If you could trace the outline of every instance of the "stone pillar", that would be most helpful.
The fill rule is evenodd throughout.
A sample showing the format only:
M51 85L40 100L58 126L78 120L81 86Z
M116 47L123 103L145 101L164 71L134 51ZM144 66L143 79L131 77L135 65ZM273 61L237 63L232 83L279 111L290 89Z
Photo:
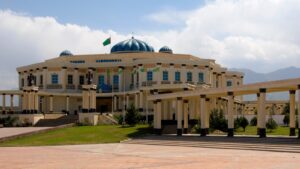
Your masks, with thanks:
M170 84L174 84L175 78L175 73L174 64L172 63L170 63L169 76L169 78Z
M217 76L218 86L216 87L221 88L222 86L222 79L221 74L217 74Z
M117 97L115 94L113 97L113 111L116 111L114 112L118 111L117 101Z
M155 81L157 81L157 84L160 85L162 80L162 73L161 69L162 63L157 63L156 67L158 68L158 71L154 72L156 74L155 77L156 77Z
M47 67L43 67L43 73L42 71L43 77L43 89L45 90L47 87Z
M212 88L216 88L217 77L217 73L215 72L213 72L212 86Z
M143 92L144 91L140 90L139 95L139 112L143 114L144 114L144 99Z
M266 94L266 89L264 88L262 88L258 91L260 91L259 102L258 114L259 114L257 121L258 123L259 137L263 138L266 137L266 118L265 120L266 116L265 110Z
M201 133L200 131L201 136L206 136L208 130L209 129L205 127L207 126L206 123L206 96L204 95L200 95L200 114L201 118L200 116L201 124Z
M157 100L156 107L157 105L156 112L157 110L156 123L157 128L156 129L158 134L161 134L161 121L162 113L161 115L162 108L162 104L161 100Z
M177 136L181 136L182 134L182 126L183 110L183 102L182 97L177 97Z
M184 112L184 124L183 129L184 127L183 133L186 134L188 133L188 122L189 118L188 117L188 112L189 108L188 105L189 107L188 100L184 100L183 110Z
M157 100L156 100L154 101L153 102L153 125L154 131L157 135L158 134L156 128L157 130Z
M74 83L73 84L75 85L75 89L77 92L79 84L79 79L78 68L74 68L74 73L73 77Z
M5 114L6 112L6 94L2 94L2 113Z
M227 87L226 77L226 73L225 72L221 72L221 79L222 83L221 81L222 87Z
M126 109L130 108L129 107L129 95L127 93L126 98Z
M300 140L300 85L298 85L298 137Z
M122 73L119 73L118 77L119 75L119 87L118 85L119 92L124 91L125 88L124 83L125 78L124 73L124 68L125 67L119 66L119 71L122 71Z
M228 122L228 137L233 137L234 135L234 118L233 113L234 109L233 111L234 97L233 92L228 92L228 98L227 96L228 100L227 108L228 116L227 114Z
M205 67L205 75L204 76L206 85L207 84L211 84L210 73L210 68L207 64Z
M71 97L67 96L66 97L66 113L69 114L69 98Z
M295 126L296 128L295 121L295 90L291 90L289 91L290 95L290 136L295 136Z
M49 105L50 103L49 108L49 112L52 113L53 113L53 95L50 95Z
M62 67L60 74L62 89L65 90L66 90L66 86L67 82L66 84L67 79L66 81L67 77L67 67Z
M14 95L12 93L10 96L10 112L13 112L14 102L13 104Z
M259 127L260 129L258 119L261 119L260 114L258 114L258 110L260 106L259 107L260 99L260 93L257 93L257 103L256 107L257 113L256 115L257 119L257 126L256 124L257 128L257 135L259 135Z
M34 113L38 113L39 111L39 100L38 91L33 91L35 92L32 92L34 96L34 111L33 109Z
M143 64L139 64L138 67L138 72L139 86L140 87L142 86L142 82L146 79L144 79L144 73L145 75L144 69L142 72L143 66Z
M206 98L205 101L206 106L205 104L206 108L206 119L205 117L206 123L204 124L206 124L205 128L209 129L210 126L209 125L210 111L210 98ZM207 131L208 133L208 130Z
M138 109L139 107L138 102L139 100L138 93L136 93L134 94L135 98L134 100L135 102L135 108Z

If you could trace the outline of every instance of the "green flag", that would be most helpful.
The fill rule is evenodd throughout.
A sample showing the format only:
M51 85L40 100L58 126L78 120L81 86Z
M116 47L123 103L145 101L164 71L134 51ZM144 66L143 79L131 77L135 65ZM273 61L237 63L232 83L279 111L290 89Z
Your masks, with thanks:
M107 38L104 42L103 40L103 46L105 46L111 44L111 37Z

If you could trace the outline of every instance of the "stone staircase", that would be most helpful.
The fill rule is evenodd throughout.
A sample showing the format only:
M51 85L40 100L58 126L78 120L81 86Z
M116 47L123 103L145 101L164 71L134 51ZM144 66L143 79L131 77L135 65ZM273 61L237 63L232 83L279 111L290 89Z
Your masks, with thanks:
M118 124L118 122L111 116L113 115L107 114L100 114L99 116L98 123L101 124Z
M270 138L247 137L241 136L239 137L229 138L225 136L208 136L204 137L194 136L189 136L187 135L180 137L172 135L166 135L160 136L150 135L152 136L147 136L126 141L123 143L130 144L139 144L152 145L175 146L195 147L204 148L227 149L249 150L262 151L286 152L293 153L300 153L300 139L296 138L280 138L276 137Z
M53 118L49 119L42 119L38 121L35 125L37 127L53 127L58 126L71 124L75 124L78 120L78 115L66 115L68 116L63 116L58 118L52 119Z

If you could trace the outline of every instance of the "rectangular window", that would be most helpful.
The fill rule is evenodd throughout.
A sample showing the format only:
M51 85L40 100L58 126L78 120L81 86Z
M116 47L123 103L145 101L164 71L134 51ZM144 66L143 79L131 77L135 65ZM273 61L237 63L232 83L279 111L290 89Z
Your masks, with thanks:
M98 78L98 85L106 84L105 83L105 79L104 75L100 75Z
M40 75L40 85L43 85L43 75Z
M68 75L68 84L73 84L73 75Z
M163 81L168 81L169 80L168 77L168 71L163 71Z
M80 76L79 77L79 83L80 85L84 85L84 76L82 75Z
M192 72L187 72L187 82L192 82Z
M198 82L204 82L204 75L201 71L198 75Z
M147 74L147 81L152 81L153 79L153 72L152 71L148 71Z
M51 77L52 84L58 84L58 74L52 74Z
M227 87L233 86L232 85L232 81L227 81Z
M180 81L180 72L175 72L175 81Z
M118 75L114 75L113 78L113 83L114 85L118 85L119 83L119 76Z

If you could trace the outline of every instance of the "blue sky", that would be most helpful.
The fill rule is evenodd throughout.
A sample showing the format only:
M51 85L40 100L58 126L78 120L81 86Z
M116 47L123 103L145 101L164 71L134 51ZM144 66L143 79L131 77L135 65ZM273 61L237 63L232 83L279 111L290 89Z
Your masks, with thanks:
M163 24L154 22L147 18L148 15L157 12L166 10L183 11L193 10L203 5L204 1L198 0L139 0L90 0L86 1L80 0L51 0L47 1L43 0L40 1L36 0L2 0L0 3L0 9L9 9L16 12L23 13L33 16L50 16L55 18L59 23L73 23L81 25L85 25L93 29L109 30L110 29L122 33L127 33L145 31L153 31L170 29L170 28L183 26L179 24L175 25Z

